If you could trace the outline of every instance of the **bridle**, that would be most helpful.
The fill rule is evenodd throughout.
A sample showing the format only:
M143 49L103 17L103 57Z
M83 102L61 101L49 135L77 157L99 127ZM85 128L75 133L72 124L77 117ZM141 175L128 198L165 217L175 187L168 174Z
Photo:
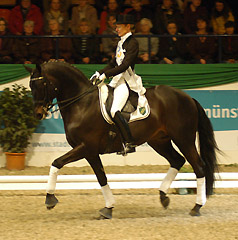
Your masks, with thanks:
M36 81L43 80L44 90L44 99L42 100L35 101L35 103L42 103L43 110L47 113L50 109L52 109L55 105L64 104L66 104L60 107L51 112L53 113L55 112L63 109L74 103L88 94L92 92L97 89L97 86L93 85L86 91L82 93L71 98L70 98L53 103L51 99L50 101L49 94L49 86L53 86L53 91L54 91L56 96L57 96L58 88L54 86L52 82L47 79L47 78L43 76L39 76L41 77L31 78L30 81Z

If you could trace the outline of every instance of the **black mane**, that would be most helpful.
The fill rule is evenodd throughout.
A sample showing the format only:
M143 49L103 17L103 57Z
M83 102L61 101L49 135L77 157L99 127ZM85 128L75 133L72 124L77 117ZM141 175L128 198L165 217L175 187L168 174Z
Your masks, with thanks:
M69 74L79 75L77 79L83 79L81 80L89 82L87 77L75 66L67 62L55 60L56 61L49 60L51 61L45 62L41 65L41 66L43 70L50 70L48 71L57 70L55 69L59 68L60 75L63 69L64 69L68 70L66 72Z

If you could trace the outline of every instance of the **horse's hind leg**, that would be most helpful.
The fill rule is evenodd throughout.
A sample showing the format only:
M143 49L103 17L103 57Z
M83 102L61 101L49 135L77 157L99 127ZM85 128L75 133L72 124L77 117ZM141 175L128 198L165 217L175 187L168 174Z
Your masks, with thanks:
M196 148L195 144L190 145L192 146L187 145L185 148L185 146L182 148L179 147L182 153L183 153L187 160L191 165L193 169L197 179L197 190L196 203L194 207L190 212L190 215L193 216L200 216L200 209L206 202L206 185L204 169L204 164L199 155Z
M148 144L158 153L167 159L170 164L170 167L165 178L164 178L160 187L160 201L164 208L168 207L170 201L166 194L167 194L168 191L172 183L181 167L185 164L185 160L173 147L170 140L168 140L168 141L160 143L153 143L149 142Z

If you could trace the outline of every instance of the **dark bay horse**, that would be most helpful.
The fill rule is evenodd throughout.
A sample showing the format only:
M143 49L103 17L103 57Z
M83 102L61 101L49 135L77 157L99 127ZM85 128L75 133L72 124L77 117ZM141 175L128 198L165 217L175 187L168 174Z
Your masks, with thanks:
M58 171L66 164L85 158L93 169L100 184L105 201L105 208L100 210L101 216L105 218L111 218L114 199L111 191L107 183L107 180L99 154L119 152L122 146L120 134L118 130L115 126L107 123L102 116L100 109L98 88L91 83L82 72L71 65L67 63L55 61L56 62L48 62L36 67L36 69L26 68L31 74L30 86L32 91L36 116L40 119L44 118L52 103L53 99L56 98L63 120L67 140L73 149L64 155L54 160L50 169L50 171L45 204L49 210L56 205L58 201L54 194L57 178ZM169 204L169 199L166 194L177 173L184 164L186 159L191 165L197 178L197 195L195 205L189 213L193 216L200 216L200 208L206 203L206 197L212 194L214 181L214 173L217 167L216 152L217 148L211 123L200 104L194 99L182 91L165 85L160 85L146 89L146 94L151 110L149 117L129 124L136 145L140 145L146 142L159 154L166 158L170 165L168 172L160 187L160 199L163 206L167 208ZM195 145L196 133L197 131L199 136L200 156ZM178 153L172 145L171 140L176 145L182 154ZM113 139L111 135L112 126L116 134Z

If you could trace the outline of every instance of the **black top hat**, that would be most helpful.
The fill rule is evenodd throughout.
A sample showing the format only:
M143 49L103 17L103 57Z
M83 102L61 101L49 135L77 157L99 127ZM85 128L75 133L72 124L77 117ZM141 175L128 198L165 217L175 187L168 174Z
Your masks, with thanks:
M116 22L116 24L134 24L134 17L131 15L117 15Z

